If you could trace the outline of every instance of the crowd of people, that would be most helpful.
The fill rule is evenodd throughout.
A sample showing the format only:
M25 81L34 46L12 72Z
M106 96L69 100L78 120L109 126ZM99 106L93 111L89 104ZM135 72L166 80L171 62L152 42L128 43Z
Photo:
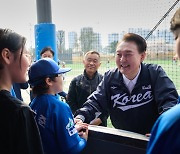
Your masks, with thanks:
M84 56L83 60L84 68L83 73L74 78L70 83L69 90L67 94L63 91L63 82L64 74L69 72L72 69L60 67L53 59L55 53L50 47L46 47L40 52L41 58L30 65L29 54L25 46L26 38L11 30L0 28L0 119L1 123L0 130L0 153L17 154L39 154L43 153L50 154L60 154L58 153L73 154L80 153L87 144L88 136L88 124L107 126L107 118L110 117L112 124L115 128L139 133L145 135L150 133L150 138L147 148L147 154L175 154L180 152L180 99L174 84L160 65L142 63L146 56L147 43L145 39L139 35L132 33L125 34L122 39L117 45L116 50L116 57L115 59L117 68L109 70L103 76L97 72L101 65L100 54L96 51L88 51ZM176 45L175 51L180 59L180 7L171 19L170 28L175 37ZM24 103L21 94L16 92L23 88L27 88L27 83L31 86L33 97L29 106ZM63 93L67 104L58 97ZM27 71L29 78L28 83L26 81ZM17 96L11 94L14 89Z

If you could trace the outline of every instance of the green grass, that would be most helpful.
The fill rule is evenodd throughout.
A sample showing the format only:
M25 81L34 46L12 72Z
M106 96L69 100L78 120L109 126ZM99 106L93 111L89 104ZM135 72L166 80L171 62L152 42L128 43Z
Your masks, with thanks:
M176 87L179 92L180 92L180 62L174 63L170 60L156 60L152 61L152 60L150 61L144 61L147 63L159 64L165 71L170 79L172 80Z
M112 125L110 118L108 118L107 121L107 127L112 128L114 128Z
M168 76L174 83L178 91L180 91L180 62L179 62L176 64L175 64L170 60L154 60L152 61L146 60L145 63L149 63L158 64L164 69ZM82 63L76 63L72 64L66 64L66 67L72 68L72 71L68 72L67 75L67 76L69 79L66 83L66 88L64 89L68 90L68 85L72 79L74 77L78 75L83 73L84 67ZM108 61L102 61L101 65L99 69L99 72L102 74L108 70L116 67L115 61L113 60L112 59L108 65L107 62Z

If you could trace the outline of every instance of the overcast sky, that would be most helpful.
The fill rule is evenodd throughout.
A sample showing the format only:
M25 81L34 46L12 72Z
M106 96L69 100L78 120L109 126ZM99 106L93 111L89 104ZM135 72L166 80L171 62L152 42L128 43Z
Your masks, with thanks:
M118 32L119 33L130 28L135 28L139 27L152 29L155 25L167 11L172 5L176 0L90 0L51 0L52 12L52 20L55 25L56 23L56 30L64 30L67 32L71 31L75 31L79 32L81 27L93 27L95 32L99 32L103 35L101 36L106 38L108 33ZM36 0L1 0L0 17L0 27L5 28L9 28L27 37L28 41L28 46L34 44L34 26L37 22L36 11ZM175 8L161 25L159 28L169 28L169 22L176 9L180 7L180 3L175 7Z

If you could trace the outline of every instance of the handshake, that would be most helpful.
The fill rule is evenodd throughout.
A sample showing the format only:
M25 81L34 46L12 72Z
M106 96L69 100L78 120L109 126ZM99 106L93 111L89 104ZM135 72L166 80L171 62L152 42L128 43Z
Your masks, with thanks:
M78 133L78 135L82 138L84 138L87 142L88 136L88 124L84 123L83 122L81 119L76 119L75 117L74 121L75 123L75 127Z

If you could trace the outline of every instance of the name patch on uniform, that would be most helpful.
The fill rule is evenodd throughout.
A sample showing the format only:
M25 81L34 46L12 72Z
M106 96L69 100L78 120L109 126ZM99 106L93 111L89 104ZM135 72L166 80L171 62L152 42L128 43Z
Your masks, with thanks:
M148 89L147 90L151 89L151 85L147 85L149 86L142 86L142 89L144 90Z
M66 124L66 129L67 129L70 136L75 135L73 134L77 133L77 131L74 125L74 124L73 120L69 118L69 121L67 125Z

